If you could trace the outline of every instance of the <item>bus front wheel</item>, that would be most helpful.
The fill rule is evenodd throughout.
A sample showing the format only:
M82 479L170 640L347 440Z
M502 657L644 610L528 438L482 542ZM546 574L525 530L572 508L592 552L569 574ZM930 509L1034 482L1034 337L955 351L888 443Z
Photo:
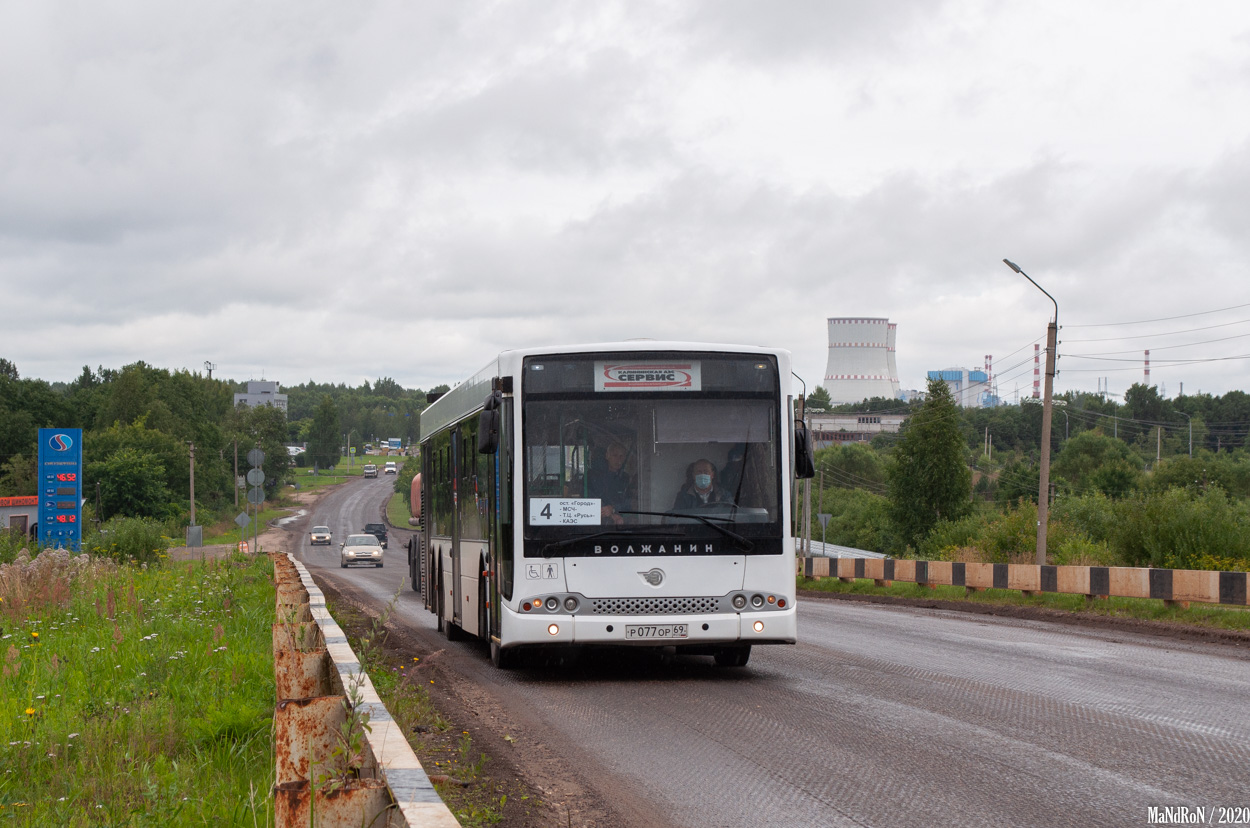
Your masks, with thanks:
M715 662L718 666L727 667L742 667L747 664L750 656L751 648L751 644L737 646L720 648L713 653Z

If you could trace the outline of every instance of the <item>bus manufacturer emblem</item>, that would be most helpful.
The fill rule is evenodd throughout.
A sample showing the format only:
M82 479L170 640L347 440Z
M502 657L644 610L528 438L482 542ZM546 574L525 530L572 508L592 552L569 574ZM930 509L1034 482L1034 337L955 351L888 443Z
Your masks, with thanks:
M664 572L658 568L652 568L651 570L638 573L643 579L647 583L652 586L659 586L662 582L664 578Z

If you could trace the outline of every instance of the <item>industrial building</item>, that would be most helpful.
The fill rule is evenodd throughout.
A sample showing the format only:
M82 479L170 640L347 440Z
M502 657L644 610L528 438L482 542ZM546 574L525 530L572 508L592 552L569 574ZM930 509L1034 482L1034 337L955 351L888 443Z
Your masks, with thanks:
M980 370L971 370L964 368L950 368L926 373L930 380L939 379L945 382L958 404L964 408L991 407L997 403L992 392L989 372Z
M236 407L241 403L253 407L261 405L271 405L282 410L286 414L288 406L288 395L279 393L279 386L278 382L248 380L246 393L235 393L234 398L234 403Z
M820 449L839 444L857 442L866 443L880 433L897 433L910 415L900 403L900 410L891 412L871 412L836 414L810 414L807 418L814 447Z
M895 358L895 341L897 325L884 318L828 318L828 360L823 386L834 405L852 404L873 398L898 399L901 393Z

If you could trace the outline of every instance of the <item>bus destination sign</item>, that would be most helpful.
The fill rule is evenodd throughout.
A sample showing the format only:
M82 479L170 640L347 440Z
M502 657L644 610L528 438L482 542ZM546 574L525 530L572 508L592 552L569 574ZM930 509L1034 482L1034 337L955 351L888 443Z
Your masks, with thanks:
M701 364L697 361L680 362L666 361L636 361L627 363L595 361L595 388L596 392L629 391L701 391Z

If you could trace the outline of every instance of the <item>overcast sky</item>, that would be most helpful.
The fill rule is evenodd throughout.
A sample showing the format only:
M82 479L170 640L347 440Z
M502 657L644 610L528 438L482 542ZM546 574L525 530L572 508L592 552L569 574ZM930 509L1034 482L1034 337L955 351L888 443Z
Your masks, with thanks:
M85 365L119 368L136 360L228 378L352 383L388 375L409 388L457 382L506 348L642 337L785 346L810 390L825 374L828 317L879 316L895 321L902 387L922 388L927 369L980 366L993 353L1003 397L1030 392L1033 342L1043 341L1052 303L1000 260L1013 259L1060 303L1059 390L1096 390L1103 376L1116 394L1142 379L1142 349L1152 348L1152 380L1167 396L1250 387L1250 2L1060 1L1045 2L684 1L680 2L195 2L0 2L0 348L25 377L71 381Z

